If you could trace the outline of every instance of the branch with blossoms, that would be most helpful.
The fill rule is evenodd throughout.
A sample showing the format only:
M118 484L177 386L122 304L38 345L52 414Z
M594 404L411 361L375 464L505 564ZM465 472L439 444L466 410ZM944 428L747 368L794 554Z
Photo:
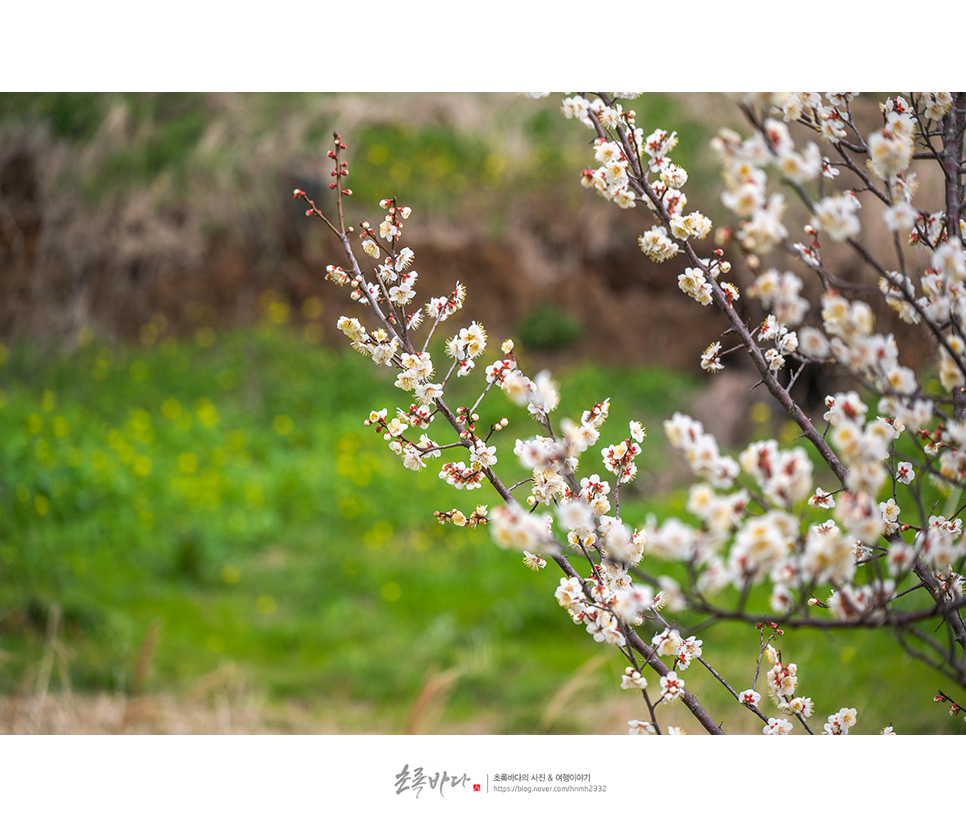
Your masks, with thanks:
M752 96L738 102L755 132L749 140L724 130L714 140L726 187L721 201L739 216L737 227L718 236L733 241L755 275L746 290L769 314L754 328L735 310L738 288L721 280L724 252L717 248L712 259L701 259L690 244L710 231L703 215L683 213L685 179L668 158L675 136L659 130L645 138L613 98L602 93L593 103L581 95L564 101L564 114L584 121L596 134L598 169L584 171L583 182L626 209L643 200L659 223L639 238L642 250L656 262L683 255L689 263L678 280L681 289L705 307L716 303L765 385L810 442L839 485L831 493L816 488L808 503L813 508L836 508L836 517L803 531L804 513L790 514L812 490L812 464L801 448L782 452L775 441L751 445L736 462L719 454L715 440L697 423L680 414L664 425L670 441L685 452L695 474L706 482L694 488L689 509L704 522L698 530L675 524L655 530L650 549L687 562L693 580L689 606L717 618L756 619L759 615L707 604L705 593L733 582L742 589L771 580L773 611L792 623L826 627L889 624L906 639L915 621L938 618L948 633L946 645L925 639L933 664L962 686L966 629L963 624L961 508L949 518L925 512L918 491L900 520L898 484L909 485L917 472L910 460L889 469L899 438L908 427L931 439L917 468L953 501L963 486L964 383L962 201L963 95L924 94L888 99L881 108L883 127L863 138L850 111L851 94ZM846 298L846 289L878 293L899 318L920 328L936 345L939 382L947 395L931 393L929 380L899 363L895 336L874 333L874 316L868 302ZM884 205L881 219L896 240L908 231L907 246L928 256L918 287L907 275L886 268L860 240L859 193L868 193ZM826 428L820 433L791 396L792 385L807 364L834 364L850 373L867 397L852 391L827 396ZM872 268L872 287L855 287L837 278L820 255L821 239L847 243ZM940 162L944 179L945 211L929 213L912 207L917 174L907 170L914 158ZM819 279L822 327L799 327L810 307L799 275L760 264L783 251L791 253ZM783 223L785 196L767 191L768 170L772 168L812 215L803 242L793 243ZM840 174L814 141L797 148L789 125L818 134L857 181L852 189L824 197L824 181ZM735 487L739 471L751 477L767 502L762 515L748 516L748 489L722 497L717 491ZM928 592L932 603L916 612L895 611L897 600L919 588ZM702 368L714 372L723 368L720 340L701 355ZM866 423L869 396L878 397L879 418ZM806 617L809 605L834 612L834 619ZM872 582L855 587L856 569L867 566ZM813 593L822 584L833 587L828 602L820 602ZM903 592L895 585L911 573L920 582ZM786 384L781 378L789 362L797 366ZM900 268L914 260L898 247ZM892 498L876 501L890 480ZM764 354L755 342L775 342ZM728 560L720 558L730 536ZM916 530L913 543L901 535ZM928 457L941 454L938 467Z
M576 422L565 418L555 430L550 416L559 403L559 392L547 371L528 379L519 369L511 340L501 345L501 357L485 367L482 390L471 406L450 406L447 400L446 384L453 378L471 375L487 346L486 330L475 321L446 340L444 351L450 362L439 383L429 345L443 322L462 309L467 291L459 283L449 296L432 298L416 306L414 252L399 245L404 223L411 210L388 198L379 204L387 214L377 230L362 222L358 231L344 223L341 198L352 193L343 185L349 171L341 156L346 144L334 133L332 187L340 195L338 220L332 221L299 189L294 196L308 204L307 215L321 217L342 242L348 267L328 266L325 278L342 286L375 320L377 327L371 331L358 318L342 316L337 325L358 352L397 371L395 386L412 394L413 402L391 415L388 408L373 410L364 422L387 440L387 444L407 468L418 471L445 452L461 450L464 458L442 462L439 477L457 490L472 492L488 482L504 503L493 510L480 503L468 514L458 509L435 512L438 521L464 527L489 525L497 542L525 553L524 565L538 570L552 559L565 574L556 597L598 641L620 647L638 671L648 666L661 676L662 694L654 705L681 700L710 734L722 731L671 667L681 668L682 656L665 664L666 648L651 646L633 630L645 607L657 611L662 602L631 586L621 565L639 557L643 539L607 515L611 495L618 505L620 485L634 480L645 429L632 420L626 440L603 450L603 466L616 477L614 485L597 475L576 479L577 458L596 442L609 410L608 400L594 405ZM488 441L510 423L506 417L488 426L480 426L478 410L486 395L500 388L511 403L526 409L544 434L516 441L514 452L532 474L508 487L497 473L497 449ZM352 248L354 234L366 255L376 261L370 278L361 268ZM439 416L457 439L442 443L427 434ZM552 515L535 513L540 505L554 507L570 548L554 534ZM531 489L527 499L519 502L512 492L526 485ZM597 531L600 523L608 523L607 550ZM688 651L700 656L700 641L687 639ZM429 331L418 348L414 340L420 326ZM581 573L573 564L586 563Z
M341 239L348 266L326 269L376 321L372 332L356 318L342 317L338 326L359 352L397 371L396 386L414 397L408 408L374 410L367 421L411 470L454 450L461 457L442 463L439 477L458 490L473 491L488 482L503 504L436 512L440 523L488 527L498 545L523 553L525 566L539 571L552 559L565 574L555 595L575 623L628 658L622 688L641 690L650 720L632 722L631 732L659 732L659 707L680 699L709 733L722 732L678 675L695 661L763 723L763 733L786 734L794 725L758 710L757 669L750 689L739 692L704 658L703 641L687 635L662 612L706 615L705 624L722 620L772 624L773 633L758 655L769 662L768 691L772 704L807 728L813 702L796 694L797 671L769 641L785 627L890 628L907 651L966 687L963 577L962 490L966 476L966 337L966 270L962 242L962 142L966 96L928 93L886 100L880 128L863 134L852 114L851 94L751 96L738 101L753 131L748 139L724 130L713 141L726 185L721 202L738 216L735 226L717 230L714 250L703 257L696 248L712 231L711 219L697 210L685 213L687 172L670 158L678 137L660 128L647 133L614 94L568 96L562 111L594 131L594 166L583 170L581 182L621 208L649 212L652 224L638 239L643 253L655 262L683 260L677 286L702 307L721 311L706 321L722 333L698 359L703 369L716 373L733 353L749 357L762 383L798 427L807 445L782 449L776 440L755 441L734 458L722 453L712 433L687 415L675 414L663 423L668 442L683 453L697 481L688 492L689 522L671 518L634 528L620 517L620 488L635 479L645 428L632 420L625 440L600 451L604 471L578 477L608 415L609 399L553 424L560 394L548 372L525 376L508 340L490 365L473 406L449 406L446 387L452 376L469 376L487 349L486 331L476 320L444 341L448 368L438 383L429 345L447 319L464 307L466 288L415 305L414 253L398 244L410 210L387 198L378 232L364 222L357 233L343 221L344 143L335 135L333 187L339 194L339 221L329 221L301 191L295 192ZM511 425L508 418L480 427L479 406L496 388L534 419L539 433L515 439L514 456L529 474L508 487L498 474L493 435ZM876 331L870 295L935 345L935 363L916 370L899 363L897 337ZM797 400L792 388L808 365L847 371L858 389L829 392L820 428ZM861 239L860 194L882 204L881 221L891 234L896 269ZM946 205L935 212L912 206L917 183L912 161L942 166ZM864 282L843 281L820 249L825 242L844 243L864 261L872 276ZM787 204L782 191L767 191L772 170L811 216L797 242L782 222ZM813 305L801 274L778 267L787 255L814 281L820 306L817 322L805 324ZM854 709L830 715L824 732L843 735L856 721ZM457 439L443 443L429 438L428 428L440 414ZM748 610L752 590L770 588L769 612ZM353 234L375 264L369 279L352 252ZM662 561L684 564L684 586L659 573ZM751 278L735 279L724 247L734 249ZM646 669L660 675L659 695L647 694ZM844 169L852 187L825 194ZM736 606L715 602L730 587L739 590ZM795 145L798 134L827 143L831 159L813 142ZM420 325L429 331L418 349L412 340ZM938 623L941 638L921 628Z

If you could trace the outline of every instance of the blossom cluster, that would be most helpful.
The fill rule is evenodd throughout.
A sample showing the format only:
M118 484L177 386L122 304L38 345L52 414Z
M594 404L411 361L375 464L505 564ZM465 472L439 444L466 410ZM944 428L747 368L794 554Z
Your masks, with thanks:
M654 557L687 562L697 572L696 590L712 594L731 584L739 588L769 580L772 586L771 607L775 613L788 613L795 600L794 590L807 595L817 585L833 585L829 605L846 620L875 615L893 596L895 581L878 579L858 588L850 587L860 559L869 555L864 542L874 542L890 523L897 528L897 506L893 500L872 505L866 493L839 492L838 498L818 487L813 493L813 463L801 447L783 450L774 439L753 442L744 449L726 479L720 478L721 466L717 445L699 422L678 413L664 425L671 444L684 449L694 472L704 480L690 487L687 508L701 523L696 527L673 517L648 527L646 553ZM816 509L836 509L836 516L803 529L794 512L805 503ZM949 532L930 536L950 546L937 546L940 566L947 569L962 552ZM749 513L751 492L745 487L721 493L733 485L739 469L753 479L758 502L767 508L763 513ZM889 567L896 577L909 570L911 548L895 553ZM894 430L887 421L875 421L864 442L875 451L875 439ZM838 398L841 408L848 408L849 399Z
M693 659L701 657L703 641L693 636L682 638L678 630L668 627L652 637L652 643L659 656L671 656L675 658L676 669L686 670Z
M930 544L936 536L921 532L908 546L896 537L904 529L896 496L878 500L888 483L911 485L916 473L911 460L895 462L896 443L907 429L923 432L938 411L912 368L900 362L896 337L875 331L875 317L868 301L849 298L829 283L821 255L821 238L840 243L862 234L860 189L883 201L882 221L892 232L904 232L912 248L927 251L928 263L918 283L900 271L882 271L877 280L885 302L905 323L930 322L938 344L938 378L951 395L966 384L966 346L959 325L965 320L966 261L960 237L949 235L940 213L911 209L919 180L911 168L916 140L926 142L952 105L949 93L890 97L882 106L882 128L861 135L851 112L853 93L741 95L737 100L757 129L747 140L731 129L721 131L711 143L721 163L724 183L723 204L739 218L733 235L754 270L759 259L783 246L797 253L802 265L818 272L824 283L819 325L802 326L811 307L799 274L769 266L754 276L748 292L768 313L756 330L757 341L773 344L762 354L766 372L777 378L789 363L835 363L863 381L879 398L879 415L865 422L866 402L853 390L828 397L829 445L842 463L844 492L837 499L812 483L812 464L802 448L780 451L775 440L751 446L740 456L741 470L753 478L766 507L763 515L734 518L728 506L746 507L743 495L732 499L705 488L693 491L689 509L700 517L703 530L670 520L650 532L650 553L684 559L699 569L697 588L703 591L768 578L773 582L772 610L786 613L794 604L789 588L811 588L816 582L834 585L828 604L833 612L850 619L872 616L894 596L894 581L880 579L851 588L857 567L876 550L889 553L894 577L923 558L941 584L962 587L962 578L951 566L961 564L962 549ZM677 415L664 425L669 441L683 451L694 474L716 489L731 489L737 474L730 458L721 455L712 436L692 419ZM938 459L929 469L932 480L948 490L966 481L966 458L960 438L966 431L961 420L948 420L924 448ZM669 217L679 216L684 196L672 193L658 224L641 237L642 250L658 261L681 253ZM710 263L688 253L692 263L679 276L679 288L705 306L716 300L715 289L725 287ZM802 196L811 214L802 243L791 242L783 193L769 193L769 170L774 170ZM806 496L814 509L835 509L835 518L802 531L791 513ZM706 348L699 361L704 370L721 371L725 352L719 340ZM846 187L830 195L820 183L840 179L846 168L863 188ZM809 130L830 150L824 152L814 140L800 145L792 132L792 126ZM726 565L718 559L724 532L737 528ZM640 150L629 140L619 145L630 159ZM656 145L660 167L672 147ZM867 159L865 172L849 155L854 151ZM840 157L834 166L827 153Z
M639 201L652 210L659 204L669 217L669 229L656 225L639 237L639 246L656 263L671 258L681 249L678 241L706 238L712 227L711 221L698 211L685 213L687 198L682 189L688 178L687 170L672 162L670 155L678 143L678 134L658 128L648 134L636 124L636 113L632 110L625 111L619 102L607 103L599 98L592 101L578 94L564 100L562 109L566 118L574 118L593 128L597 127L622 141L600 135L595 141L594 156L598 167L583 169L580 183L625 209L633 209ZM655 175L650 181L648 175Z
M622 647L626 645L626 634L622 619L615 610L617 594L601 582L591 584L589 597L586 593L579 577L561 578L556 593L556 597L560 605L566 609L573 622L584 626L595 641Z
M767 688L769 697L773 704L778 707L781 712L787 715L796 715L806 718L811 716L814 708L811 698L795 695L798 686L797 665L793 663L783 663L780 653L772 646L768 646L766 650L766 657L771 666L767 673Z

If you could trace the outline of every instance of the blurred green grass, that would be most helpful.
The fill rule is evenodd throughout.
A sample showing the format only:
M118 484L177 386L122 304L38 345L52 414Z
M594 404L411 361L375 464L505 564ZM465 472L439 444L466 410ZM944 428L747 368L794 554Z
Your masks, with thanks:
M0 351L0 685L4 693L30 691L49 645L48 624L57 607L71 687L98 692L182 691L229 663L270 700L327 704L366 704L385 724L402 730L433 675L453 674L446 719L457 723L488 715L487 729L498 732L595 732L592 704L631 696L616 687L623 664L615 651L594 668L601 649L560 610L552 596L560 576L526 571L519 557L493 547L485 530L466 531L438 525L431 512L456 506L467 512L491 496L452 491L430 472L408 472L362 422L372 408L403 403L388 376L351 351L336 352L268 317L255 327L215 334L202 328L196 340L120 348L92 342L63 357L20 344ZM955 732L959 725L929 701L941 678L890 649L890 638L870 633L831 636L810 632L782 637L786 660L798 661L802 692L821 696L818 712L858 706L863 732L876 732L891 721L906 732ZM660 437L660 419L694 395L696 380L657 368L612 369L578 366L558 373L563 392L560 414L573 416L609 394L614 399L602 442L617 442L633 417L651 424L648 470L659 471L671 461ZM706 655L739 689L751 684L758 637L750 626L718 626L702 634ZM681 511L682 494L656 497L628 492L622 499L623 516L641 523L647 512ZM711 708L734 715L725 692L695 666L685 677ZM528 418L497 398L485 402L483 421L508 413L521 433L529 432ZM547 712L556 695L579 680L579 700L554 717ZM503 462L513 468L509 430L501 437ZM146 667L143 655L153 630L158 639Z
M271 698L333 696L369 701L401 719L432 668L465 670L451 705L457 713L506 699L535 714L577 661L594 653L561 616L552 596L558 577L528 572L517 557L494 548L484 530L465 532L439 526L431 511L459 506L467 512L486 496L453 492L429 472L416 475L406 470L362 422L372 408L400 399L390 380L353 352L334 352L267 318L255 328L219 333L201 329L196 340L123 348L91 343L66 356L44 354L27 344L4 349L0 377L0 584L0 686L7 693L30 685L45 650L50 612L59 606L72 687L130 692L143 642L159 623L160 636L143 686L158 690L187 685L226 662L237 662ZM571 373L566 400L578 414L620 381L625 393L618 413L653 408L657 388L687 391L690 384L657 371L607 374L580 367ZM487 402L481 411L503 414L507 406Z

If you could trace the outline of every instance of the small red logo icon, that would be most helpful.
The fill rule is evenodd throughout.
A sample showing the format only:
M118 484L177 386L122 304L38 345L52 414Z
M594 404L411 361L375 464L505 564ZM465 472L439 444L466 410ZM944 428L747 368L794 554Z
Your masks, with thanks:
M473 787L474 792L478 792L481 791L481 785L479 784L474 784Z

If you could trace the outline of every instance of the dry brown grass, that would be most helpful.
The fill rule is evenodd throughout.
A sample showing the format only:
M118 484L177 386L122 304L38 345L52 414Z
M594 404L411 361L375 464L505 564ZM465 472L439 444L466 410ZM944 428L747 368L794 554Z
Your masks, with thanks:
M408 703L399 703L390 712L376 704L328 697L274 702L264 697L241 667L228 662L177 692L143 692L161 627L152 625L138 650L136 667L129 693L76 692L71 685L70 656L60 639L62 612L56 604L50 608L43 655L25 674L12 693L0 696L0 735L400 735L492 735L506 732L507 716L498 710L483 710L457 720L446 713L454 687L463 675L488 668L492 660L485 647L470 651L454 667L428 670L421 691ZM613 658L601 652L576 669L547 700L532 727L514 730L521 734L621 735L627 732L628 720L648 718L643 702L628 692L600 697L596 672ZM676 725L693 734L705 733L683 706L661 707L661 726ZM732 732L758 732L753 720L727 728Z
M161 693L135 697L113 694L60 693L56 694L0 697L0 735L395 735L405 732L421 735L487 735L500 733L501 716L484 714L456 722L446 719L442 709L420 712L416 724L405 728L397 722L377 715L366 705L335 704L313 707L299 701L272 705L253 695L231 698L224 694L201 700ZM643 703L626 692L624 696L603 700L570 698L564 708L568 735L626 735L629 719L648 719ZM690 734L706 735L685 708L662 708L660 718L664 724L679 726ZM732 721L730 733L760 733L758 726L739 726ZM559 715L533 729L534 735L552 731ZM547 713L560 704L547 704Z

